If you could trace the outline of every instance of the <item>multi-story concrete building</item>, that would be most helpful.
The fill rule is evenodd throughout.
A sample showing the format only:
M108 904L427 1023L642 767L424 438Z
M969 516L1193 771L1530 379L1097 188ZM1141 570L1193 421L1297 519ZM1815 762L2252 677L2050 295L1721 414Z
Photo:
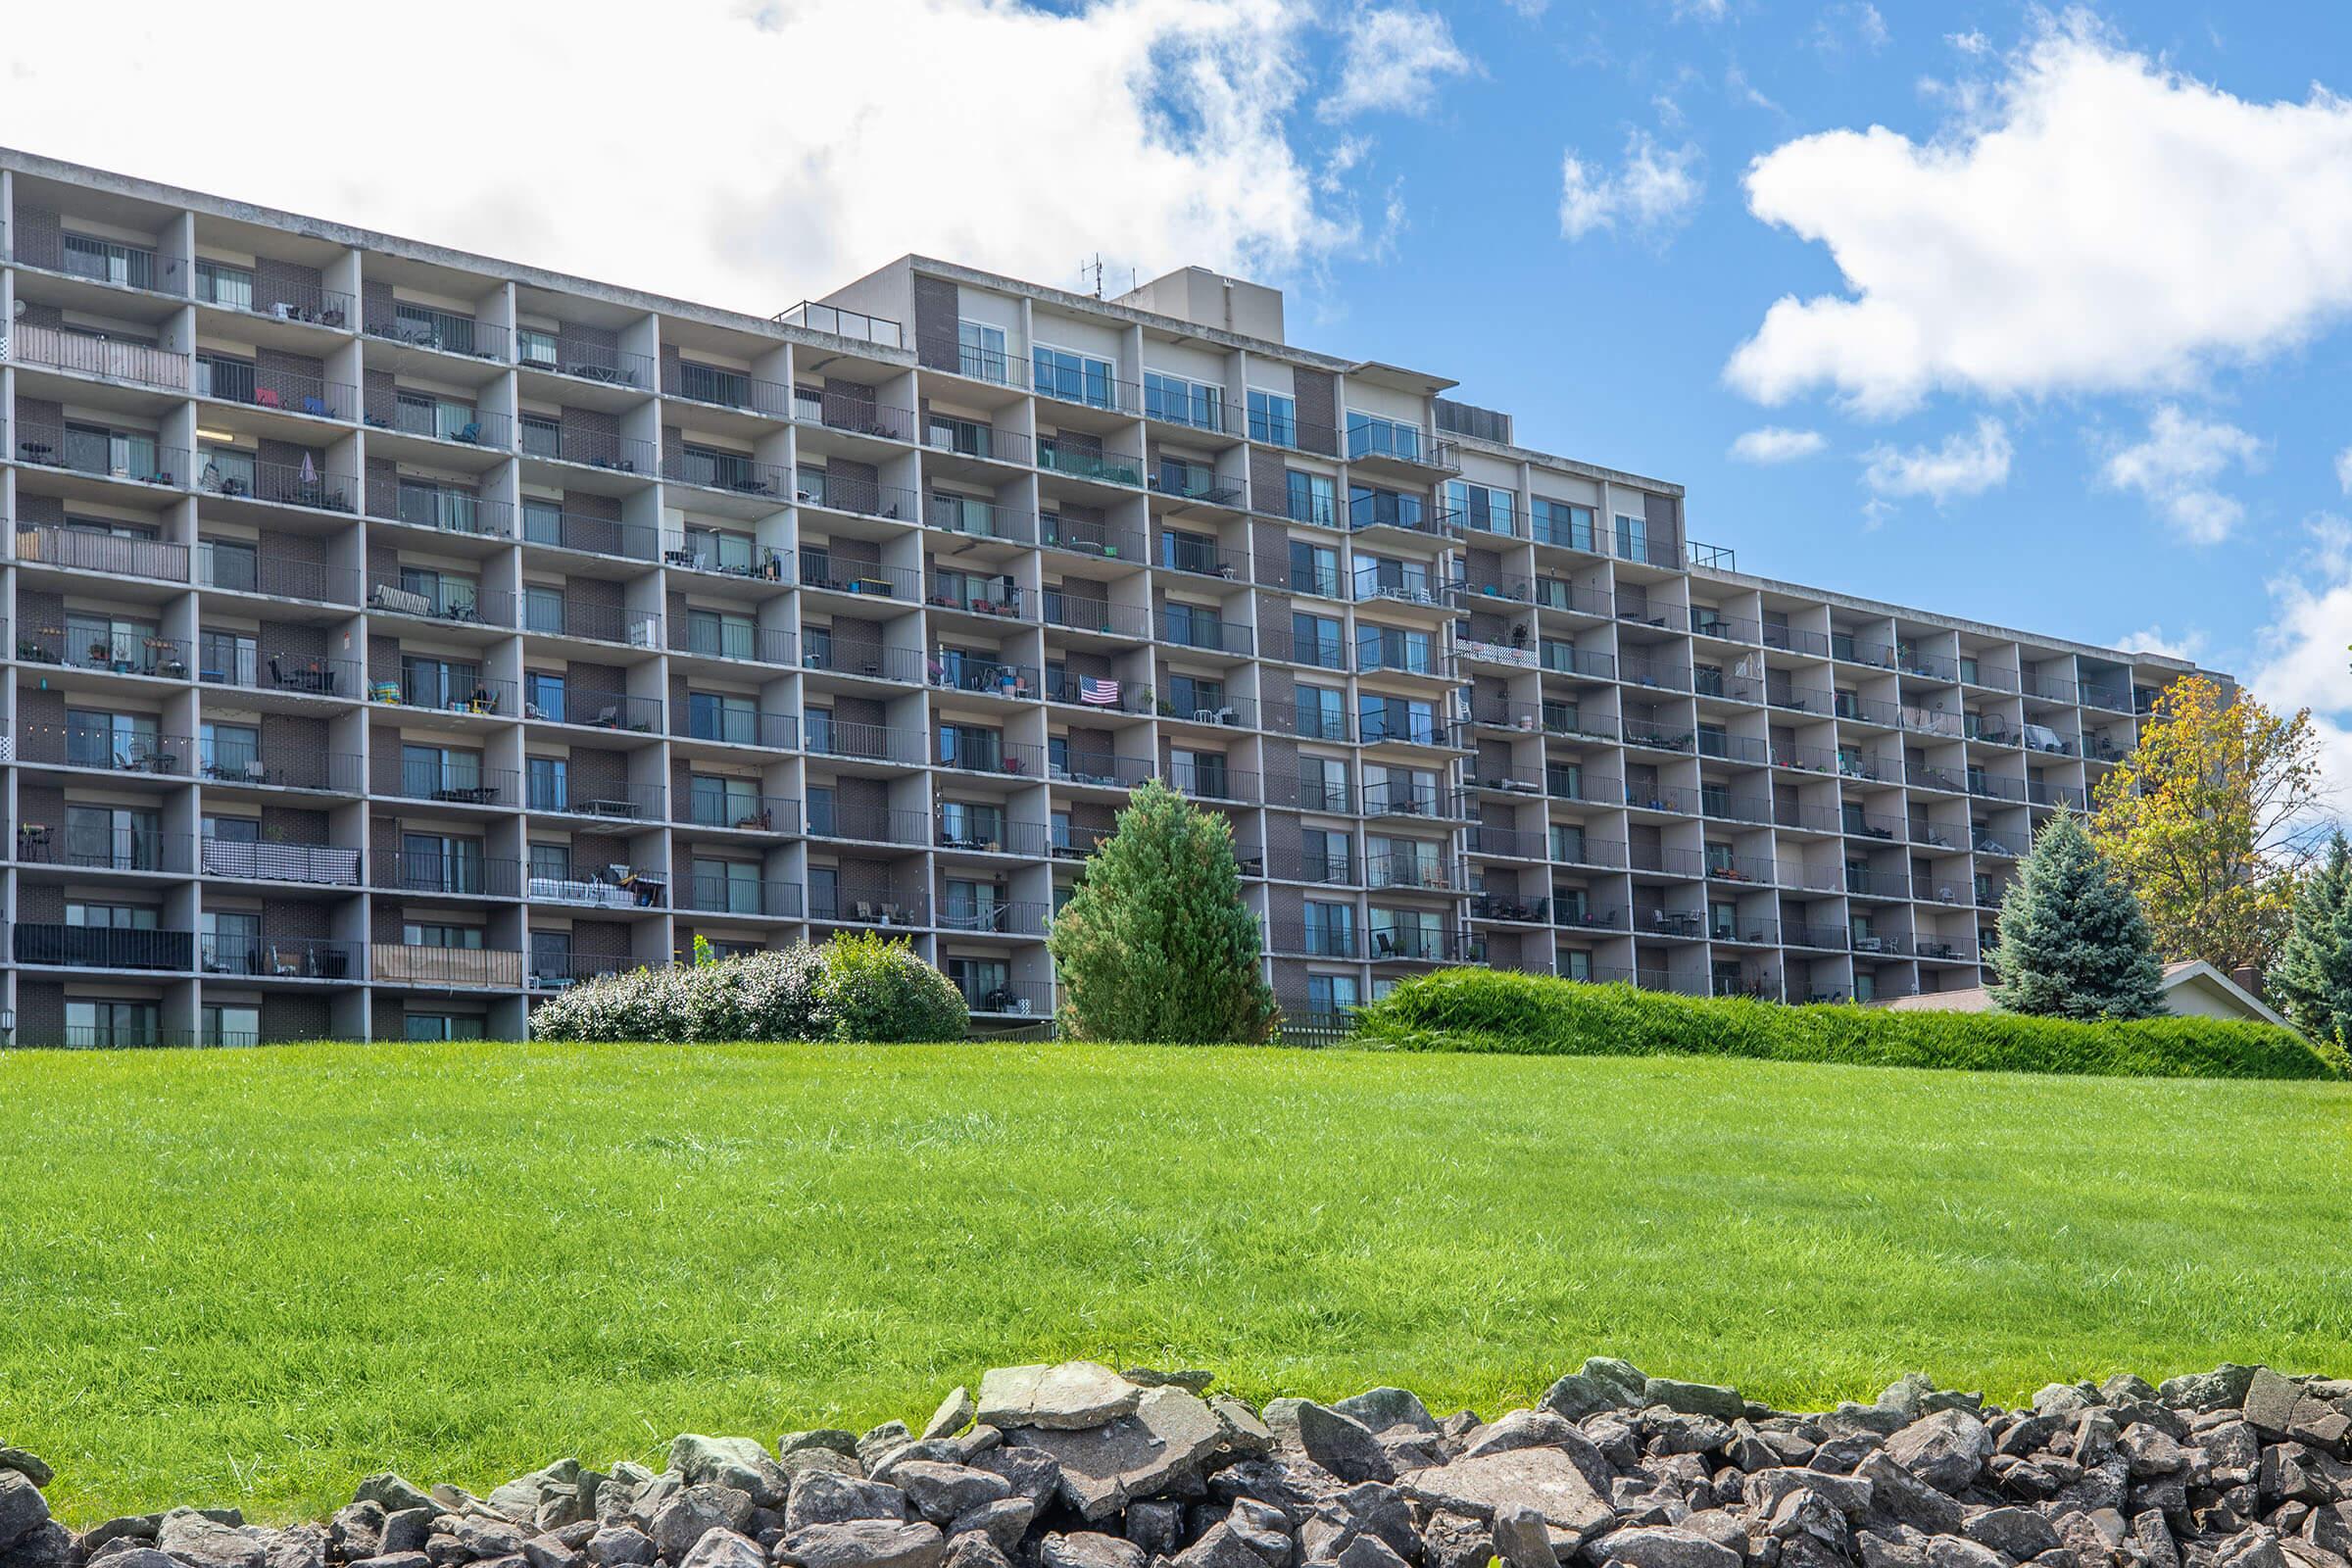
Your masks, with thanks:
M1446 400L1444 377L1290 346L1278 292L1190 269L1106 302L914 257L765 320L36 158L0 153L0 491L10 858L0 879L8 935L1 1005L23 1044L520 1034L531 997L612 968L869 928L906 932L990 1020L1043 1019L1054 1002L1046 924L1129 788L1154 775L1230 817L1276 991L1293 1013L1332 1011L1426 965L1464 960L1698 992L1862 999L1978 984L1994 909L2035 824L2128 752L2155 689L2190 666L1743 574L1687 537L1680 487L1518 446L1506 416Z

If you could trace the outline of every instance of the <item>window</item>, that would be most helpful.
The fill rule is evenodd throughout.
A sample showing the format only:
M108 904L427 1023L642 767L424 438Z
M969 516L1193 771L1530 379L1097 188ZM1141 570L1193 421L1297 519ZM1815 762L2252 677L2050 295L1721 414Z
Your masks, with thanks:
M567 760L564 758L534 756L526 759L527 805L531 810L561 812L568 809L568 792Z
M1036 389L1039 394L1105 409L1115 407L1115 370L1110 362L1040 345L1034 351Z
M688 482L716 487L758 493L766 490L766 482L758 476L756 463L749 455L699 443L688 442L681 445L679 477Z
M395 323L402 339L421 345L462 354L476 353L474 337L475 320L471 318L416 304L395 301Z
M1340 621L1335 617L1321 616L1295 611L1293 614L1293 635L1296 660L1299 662L1338 670L1347 667Z
M984 1010L1016 1010L1017 1004L1009 990L1008 963L1004 960L949 956L944 962L945 972L965 998L968 1005Z
M65 1004L66 1037L68 1045L98 1048L149 1046L160 1042L160 1004L149 1002L120 1002L68 999Z
M1209 716L1212 720L1226 709L1225 686L1223 680L1172 673L1168 678L1167 703L1177 716Z
M209 491L225 495L250 495L254 493L258 476L256 453L218 444L204 444L198 450L203 461L200 472L200 485ZM122 471L119 465L114 471Z
M1535 537L1538 542L1587 551L1594 551L1594 516L1592 509L1539 497L1530 504Z
M1355 597L1360 600L1381 597L1399 599L1418 604L1437 604L1437 597L1433 585L1432 569L1429 564L1367 556L1357 559L1354 573Z
M478 441L480 432L475 405L463 400L420 391L399 390L396 394L394 426L403 432L452 440Z
M759 781L747 778L695 774L689 778L689 808L692 822L706 826L772 826L763 817ZM827 810L827 825L830 829L831 790L822 790ZM811 789L808 795L812 819L819 790Z
M205 1045L213 1047L248 1046L260 1044L260 1008L254 1005L220 1004L207 1004L202 1008L202 1038Z
M250 779L261 775L260 733L257 726L229 724L207 720L200 725L200 760L206 777L220 779Z
M1339 560L1337 549L1295 539L1290 542L1289 585L1294 591L1329 597L1339 597Z
M1426 631L1392 628L1359 628L1357 647L1358 667L1365 670L1394 669L1417 673L1434 673L1436 668L1431 634Z
M1170 600L1164 610L1165 638L1168 642L1189 647L1216 650L1224 646L1223 627L1213 607L1196 605Z
M1355 956L1353 937L1355 909L1349 905L1309 901L1303 905L1305 951L1313 956L1343 957Z
M1421 458L1421 432L1418 426L1377 416L1350 413L1348 417L1348 450L1350 461L1371 457L1389 457L1408 462L1418 462Z
M402 885L413 890L438 893L479 895L485 891L483 848L481 840L423 833L403 833L401 842ZM412 935L408 945L458 945L423 943Z
M1001 734L997 731L969 725L942 724L938 732L939 762L944 765L983 771L1000 771L1003 757Z
M557 333L545 328L518 326L514 333L519 362L524 366L544 369L557 369L561 362Z
M993 455L993 427L981 421L935 412L928 418L928 444L934 448L965 456L985 458Z
M1345 742L1349 739L1345 705L1345 694L1338 690L1311 686L1298 686L1296 693L1298 718L1297 729L1300 738Z
M952 929L970 931L993 931L1004 926L1004 909L999 889L993 884L953 878L946 883L941 923Z
M1227 758L1222 754L1194 751L1178 748L1171 751L1173 782L1182 792L1216 799L1230 799Z
M742 372L681 360L678 365L678 395L686 399L718 405L741 408L750 407L750 378Z
M518 418L522 450L525 455L556 459L562 455L562 427L560 418L547 415L524 413Z
M401 478L398 483L397 508L399 521L452 532L480 533L484 531L478 494L430 482Z
M959 320L958 325L959 370L963 375L1004 384L1008 378L1005 332L1001 327L971 320Z
M121 771L138 769L160 754L158 723L156 716L69 709L67 712L67 760L70 765L105 768Z
M251 270L224 263L199 260L194 269L198 300L226 308L250 312L255 308L255 275Z
M564 607L565 597L563 587L539 584L527 584L523 594L524 627L526 631L550 634L563 634L565 622Z
M1366 744L1382 741L1399 741L1423 745L1437 744L1439 731L1435 705L1429 701L1365 694L1359 698L1359 734Z
M740 574L750 574L755 564L758 552L757 540L751 533L690 523L684 529L685 548L696 568Z
M566 721L567 676L558 672L527 671L524 679L526 708L526 716L557 722Z
M1307 979L1309 1018L1341 1018L1358 1004L1357 979L1351 975L1309 974Z
M756 623L750 615L712 610L689 609L687 615L687 651L704 656L747 660L755 657Z
M807 807L808 814L808 830L811 835L819 837L835 837L837 827L836 818L837 792L834 786L810 784L807 792Z
M1251 388L1248 393L1249 437L1252 440L1287 447L1297 447L1296 400L1292 397Z
M1388 526L1420 531L1424 524L1424 503L1421 497L1360 485L1350 485L1350 526L1359 529L1374 526Z
M477 577L428 567L403 564L400 569L400 586L403 591L424 598L431 613L454 619L479 620Z
M1584 863L1586 859L1586 830L1581 824L1553 823L1550 827L1550 859L1565 863Z
M1435 910L1387 909L1375 907L1371 911L1372 956L1376 958L1393 957L1436 958L1446 956L1440 913Z
M1286 470L1287 514L1292 520L1326 527L1336 527L1336 482L1328 476L1296 470Z
M154 253L150 250L69 232L62 236L64 270L107 282L144 289L154 287Z
M1350 837L1346 831L1306 827L1301 829L1301 878L1310 882L1346 882L1351 880Z
M207 352L200 352L196 358L196 391L198 395L250 404L256 401L256 368L253 363L235 360Z
M159 910L151 906L75 901L66 904L66 924L74 928L151 931L159 928Z
M199 551L206 584L215 587L247 592L256 591L258 579L258 551L254 544L240 541L207 540L200 543Z
M443 1013L420 1013L412 1011L406 1013L404 1036L407 1041L419 1043L478 1040L483 1038L484 1021L480 1016Z
M1970 656L1961 656L1958 661L1958 674L1961 681L1971 684L1981 684L1979 660Z
M939 806L939 828L942 845L956 848L997 850L1004 841L1004 818L1003 808L996 805L944 800Z
M200 917L199 946L201 967L207 972L235 974L260 973L262 950L259 912L206 910Z
M1198 383L1160 371L1146 371L1144 378L1145 413L1148 416L1209 431L1221 431L1223 426L1222 389L1207 383Z
M568 844L532 843L527 848L528 874L534 882L564 882L571 879L571 854Z
M482 802L495 793L482 787L482 753L413 742L401 745L402 772L402 793L409 798L447 801Z
M1560 962L1560 973L1565 977L1574 981L1589 982L1592 977L1592 954L1585 950L1563 950L1558 955Z
M725 912L759 913L764 910L760 867L758 863L698 858L691 861L697 906Z
M1300 809L1345 813L1349 810L1350 796L1347 763L1344 760L1314 756L1303 756L1299 758L1300 775Z
M1637 561L1646 561L1650 558L1646 517L1620 514L1615 515L1616 553L1620 558Z
M1460 480L1449 480L1445 484L1446 506L1460 525L1470 530L1516 536L1516 498L1512 491Z
M706 693L690 693L688 699L690 738L751 745L756 736L757 714L754 698ZM811 712L810 719L812 741L816 733L817 715Z

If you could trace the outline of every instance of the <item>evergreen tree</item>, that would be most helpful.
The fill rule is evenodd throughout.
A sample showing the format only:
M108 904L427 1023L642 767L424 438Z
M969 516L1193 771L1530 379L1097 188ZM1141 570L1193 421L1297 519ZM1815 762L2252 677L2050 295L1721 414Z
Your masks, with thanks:
M2303 878L2294 902L2291 930L2267 980L2284 1014L2313 1040L2352 1046L2352 852L2340 827L2332 836L2326 860Z
M1229 822L1221 814L1200 810L1155 780L1135 789L1113 834L1089 857L1079 885L1054 921L1048 940L1062 994L1060 1025L1073 1039L1194 1044L1263 1041L1280 1016L1259 969L1261 947L1258 923L1243 902Z
M2001 907L1992 998L2015 1012L2083 1019L2148 1017L2164 1010L2151 930L2132 891L2119 880L2075 814L2063 809L2043 826Z

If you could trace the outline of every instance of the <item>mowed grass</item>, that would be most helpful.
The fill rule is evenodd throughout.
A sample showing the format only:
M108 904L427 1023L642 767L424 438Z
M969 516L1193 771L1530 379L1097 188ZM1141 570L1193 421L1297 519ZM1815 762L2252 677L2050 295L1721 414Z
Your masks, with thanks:
M656 1459L676 1431L750 1435L925 1416L946 1389L993 1364L1068 1357L1206 1367L1242 1394L1338 1396L1386 1381L1491 1413L1597 1352L1799 1407L1872 1395L1905 1369L2011 1400L2053 1379L2181 1372L2234 1359L2352 1373L2352 1085L2067 1079L1710 1060L1425 1056L1354 1052L1068 1048L392 1046L185 1053L0 1054L0 1434L57 1465L52 1501L73 1522L183 1502L239 1503L258 1519L323 1513L377 1468L481 1488L560 1456Z

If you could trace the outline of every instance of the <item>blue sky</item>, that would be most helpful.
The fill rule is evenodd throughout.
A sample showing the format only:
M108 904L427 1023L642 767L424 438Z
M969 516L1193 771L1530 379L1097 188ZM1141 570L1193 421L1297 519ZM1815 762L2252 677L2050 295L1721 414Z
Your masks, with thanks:
M2313 705L2352 787L2352 403L2344 369L2352 284L2352 6L2135 3L2086 10L1831 0L669 0L656 28L634 0L411 0L403 25L501 65L443 84L456 136L374 136L363 112L346 137L290 133L283 116L187 115L191 80L315 80L322 53L348 72L347 102L433 106L409 50L383 50L363 9L271 0L29 10L0 56L0 142L763 314L913 250L1075 287L1082 257L1102 253L1114 276L1201 261L1284 285L1298 342L1456 376L1462 397L1512 412L1526 443L1685 483L1693 537L1734 548L1742 568L2098 642L2159 643L2249 679L2276 706ZM109 114L86 113L90 58L110 60Z

